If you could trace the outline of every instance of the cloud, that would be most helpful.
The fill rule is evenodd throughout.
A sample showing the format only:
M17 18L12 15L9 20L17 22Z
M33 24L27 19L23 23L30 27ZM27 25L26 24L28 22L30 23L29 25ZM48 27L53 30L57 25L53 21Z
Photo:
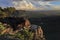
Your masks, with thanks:
M58 5L52 5L51 8L52 6L52 10L60 10L60 5L56 6Z
M26 10L54 10L58 9L56 10L60 9L59 7L60 7L59 5L56 5L56 6L53 4L50 3L53 1L39 1L35 2L37 1L33 1L29 0L31 1L27 0L23 0L25 1L13 1L14 7L19 10L19 9Z
M59 4L60 6L60 2L59 1L55 2L57 1L53 2L55 1L46 1L34 0L0 0L0 6L4 8L5 7L10 7L11 6L16 8L16 9L29 10L51 10L55 9L53 10L60 9L59 6L60 8ZM58 4L58 5L57 6L57 4Z
M60 1L60 0L33 0L34 1ZM13 0L16 1L23 1L21 0ZM31 0L31 1L32 1L32 0Z
M33 4L29 3L31 2L23 1L17 1L19 2L14 1L13 3L15 8L18 9L28 9L33 7Z

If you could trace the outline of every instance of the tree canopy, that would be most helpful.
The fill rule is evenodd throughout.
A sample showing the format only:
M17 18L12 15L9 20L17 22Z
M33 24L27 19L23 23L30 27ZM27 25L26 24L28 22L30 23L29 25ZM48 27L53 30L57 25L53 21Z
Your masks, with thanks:
M0 7L0 17L9 17L10 16L14 13L16 9L14 7L10 7L4 8Z

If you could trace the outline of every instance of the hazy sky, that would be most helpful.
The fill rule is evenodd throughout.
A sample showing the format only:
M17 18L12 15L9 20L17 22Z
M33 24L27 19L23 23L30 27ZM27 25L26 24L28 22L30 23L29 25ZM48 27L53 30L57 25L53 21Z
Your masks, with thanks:
M32 0L28 0L27 3L31 3L33 6L35 6L36 8L39 7L44 9L44 8L47 8L47 9L52 9L52 8L55 9L56 8L56 9L60 9L60 1L43 1L43 0L41 0L39 1L39 0L33 0L33 1ZM11 5L12 7L19 8L22 7L22 4L23 4L24 7L23 1L22 3L20 3L22 0L0 0L0 5L1 7L10 7ZM35 1L34 3L33 1ZM29 5L29 4L26 4ZM29 1L29 2L28 2ZM38 1L38 2L37 1ZM38 2L39 2L39 3Z
M3 7L8 7L6 6L10 7L8 6L14 6L12 4L12 0L0 0L0 6Z
M33 0L36 1L60 1L60 0ZM16 1L21 1L19 0L13 0Z

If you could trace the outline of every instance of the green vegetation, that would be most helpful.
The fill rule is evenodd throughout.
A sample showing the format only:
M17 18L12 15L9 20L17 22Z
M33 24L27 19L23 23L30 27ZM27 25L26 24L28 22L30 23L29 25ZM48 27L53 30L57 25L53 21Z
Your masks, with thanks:
M5 29L4 25L0 22L0 32L4 30Z
M1 34L1 32L5 29L6 29L2 23L0 21L0 37L4 36L2 37L5 38L3 37L10 38L14 38L12 39L17 38L23 40L32 40L33 38L33 33L26 29L24 29L20 32L18 32L15 34L8 34L4 33L6 34Z
M32 40L33 38L33 33L28 31L29 30L24 29L23 31L22 29L22 32L16 34L15 36L21 39L22 40Z
M4 8L0 7L0 18L3 17L1 18L8 17L19 17L23 16L27 17L25 16L30 17L36 18L40 17L38 18L42 17L55 15L60 15L60 10L56 10L44 11L31 11L21 10L17 10L13 7L9 7L2 9Z
M26 11L24 10L17 10L13 7L9 7L5 8L0 7L0 18L9 17L17 17L15 16L19 17L24 16L26 15ZM27 11L27 13L28 13L28 12Z
M16 9L14 7L10 7L4 8L4 9L0 7L0 18L3 17L8 17L12 15L15 11Z

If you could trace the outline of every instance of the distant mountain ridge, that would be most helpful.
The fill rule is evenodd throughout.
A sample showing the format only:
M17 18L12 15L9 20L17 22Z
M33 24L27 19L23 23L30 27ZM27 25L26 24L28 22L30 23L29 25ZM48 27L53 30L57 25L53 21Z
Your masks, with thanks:
M30 11L22 10L18 10L14 13L17 15L12 14L15 16L19 17L23 16L28 17L32 17L36 18L37 16L37 18L42 17L53 16L59 16L60 14L60 10L54 10L42 11Z

